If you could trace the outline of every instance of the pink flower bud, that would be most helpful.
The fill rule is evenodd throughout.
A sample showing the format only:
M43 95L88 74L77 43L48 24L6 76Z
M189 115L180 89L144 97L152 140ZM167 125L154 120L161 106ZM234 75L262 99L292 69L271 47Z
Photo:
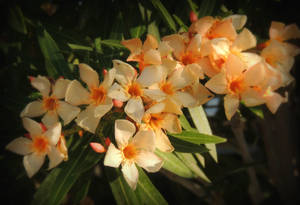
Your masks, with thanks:
M90 144L91 148L97 153L101 153L106 152L106 150L102 144L94 142L93 142L91 143Z
M114 107L121 108L123 106L123 102L115 99L113 99L113 103Z
M189 16L191 23L192 23L198 20L198 18L195 12L193 11L191 11L189 15Z
M108 147L109 146L111 142L109 137L106 137L105 140L105 145Z
M47 131L47 127L42 123L39 123L43 131L43 132Z
M28 80L29 78L30 82L34 80L32 79L36 78L32 76L28 76Z
M104 77L107 73L108 72L107 69L103 68L102 74L103 74Z

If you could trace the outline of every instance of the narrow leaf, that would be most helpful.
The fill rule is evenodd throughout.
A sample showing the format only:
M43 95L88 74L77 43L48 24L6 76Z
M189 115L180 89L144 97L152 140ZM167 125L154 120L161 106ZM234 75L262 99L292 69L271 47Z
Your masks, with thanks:
M68 43L67 45L72 49L75 50L82 50L93 51L93 48L88 46L86 46L75 44Z
M46 62L46 65L48 65L49 70L47 70L48 74L52 77L54 78L58 78L59 76L63 76L67 78L71 78L71 72L67 62L66 61L63 56L54 40L52 38L47 31L40 26L39 25L38 32L38 41Z
M121 43L120 45L120 41L116 40L113 40L109 39L107 40L101 40L101 43L104 45L114 48L121 49L125 49L125 48Z
M135 191L136 195L138 196L142 203L142 204L149 205L167 205L168 203L152 183L146 174L142 169L138 167L139 173L139 178L137 187Z
M10 8L9 10L9 14L8 19L9 24L14 30L23 34L27 34L27 27L26 29L25 19L23 15L22 11L19 6L15 6L14 8Z
M185 31L188 31L188 25L187 27L184 23L177 15L173 14L173 16L178 25Z
M187 178L192 178L194 175L188 167L186 167L184 163L179 159L177 157L175 154L166 152L162 152L158 150L156 150L155 153L164 160L164 163L163 168L179 176Z
M202 0L201 5L199 7L200 9L198 13L198 17L200 18L206 16L212 15L212 13L215 7L216 1L217 0Z
M139 200L134 192L129 186L125 180L120 170L118 169L107 167L105 167L105 172L107 177L109 181L110 186L115 199L118 205L137 205L141 204Z
M211 135L212 133L208 120L202 106L198 106L200 107L188 108L190 114L197 129L200 133L208 134ZM210 148L210 154L215 161L218 162L216 147L216 145L214 144L207 144L205 145L209 150Z
M196 131L182 131L181 133L177 134L170 134L170 135L175 137L184 141L190 142L196 144L204 144L215 143L213 144L225 142L227 140L224 138L218 137L218 136L203 134Z
M172 144L177 152L194 153L200 153L209 152L209 151L205 146L201 145L199 145L185 141L179 139L171 136L169 136L169 138Z
M173 19L172 18L172 17L168 11L161 2L160 0L151 0L151 1L153 5L159 12L162 16L164 21L165 21L169 28L174 32L176 32L176 25Z
M248 107L249 110L257 116L262 119L264 119L264 116L263 111L261 106L256 106L254 107Z

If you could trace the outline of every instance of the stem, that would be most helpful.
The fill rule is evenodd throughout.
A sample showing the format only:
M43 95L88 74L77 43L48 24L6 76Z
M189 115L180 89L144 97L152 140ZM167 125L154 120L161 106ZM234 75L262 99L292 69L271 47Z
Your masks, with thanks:
M241 116L237 114L236 113L230 121L231 127L237 141L238 147L240 148L240 152L242 156L244 163L248 164L253 163L253 160L249 152L245 138L244 133L244 129L245 125L243 120L239 117ZM263 197L259 184L257 179L255 170L253 167L249 167L247 170L250 180L249 190L248 190L253 203L254 204L258 204L262 201Z

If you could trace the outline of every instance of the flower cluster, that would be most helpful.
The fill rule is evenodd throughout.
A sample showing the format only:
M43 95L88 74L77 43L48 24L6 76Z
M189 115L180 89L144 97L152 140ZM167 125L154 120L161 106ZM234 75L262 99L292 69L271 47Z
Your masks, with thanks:
M278 88L286 86L294 79L289 73L294 63L294 56L300 53L298 48L287 42L287 40L300 37L300 31L296 25L287 25L277 22L272 22L270 29L270 40L262 44L257 45L256 38L247 28L243 28L246 22L246 15L233 15L222 19L209 16L194 20L188 31L165 36L159 41L149 33L144 42L137 38L126 40L121 42L130 52L127 62L137 62L138 70L130 64L119 60L113 60L113 68L103 73L104 79L100 82L98 73L89 66L83 63L79 64L80 81L60 78L53 85L45 76L30 77L32 86L41 92L42 99L29 103L21 113L24 127L29 133L28 138L22 137L18 138L7 145L8 149L24 156L24 165L29 177L33 176L41 167L47 154L50 160L49 169L58 165L63 159L67 159L67 151L64 138L61 132L62 127L58 115L62 120L64 126L75 119L76 124L83 129L94 134L102 117L106 115L115 105L126 112L127 119L118 119L114 121L116 146L112 143L107 143L104 148L98 142L90 145L97 153L106 151L104 166L117 167L122 166L123 175L130 186L135 189L138 179L138 170L135 164L150 172L157 172L162 166L164 161L154 153L155 148L165 152L172 152L174 149L166 133L180 133L182 129L178 117L182 112L183 107L193 107L201 105L213 98L214 94L224 94L224 104L226 117L229 121L237 110L241 101L248 107L266 104L273 114L286 99L276 92ZM42 125L28 118L42 116ZM206 79L207 81L204 86L201 81ZM249 52L254 48L257 52Z

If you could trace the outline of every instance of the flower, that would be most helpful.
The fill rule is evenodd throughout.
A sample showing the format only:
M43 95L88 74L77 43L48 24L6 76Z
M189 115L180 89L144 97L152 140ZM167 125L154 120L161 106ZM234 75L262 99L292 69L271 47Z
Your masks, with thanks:
M151 65L157 65L161 64L161 58L160 53L157 49L158 47L158 43L154 36L153 36L149 34L148 35L143 45L142 42L139 38L130 39L128 40L124 40L120 43L130 50L131 54L130 55L127 59L127 61L134 61L139 62L139 68L141 72L146 66Z
M130 65L124 62L117 60L113 60L114 67L116 70L116 79L118 83L114 83L107 94L112 98L124 102L128 101L124 109L125 113L132 119L137 123L141 123L142 118L144 114L144 110L143 99L149 97L155 98L155 94L149 92L146 88L160 81L162 74L162 69L160 69L160 66L146 66L137 79L137 73L135 69Z
M47 131L43 131L43 129L40 124L35 121L25 117L22 119L24 128L28 131L30 135L30 139L24 137L20 137L15 139L6 146L6 150L7 149L17 154L24 155L23 162L27 175L31 178L41 167L43 164L45 159L45 155L48 155L49 159L49 164L48 169L51 169L55 167L60 163L61 163L64 157L56 146L60 138L61 134L61 124L58 122L51 126Z
M101 118L103 116L113 107L113 103L111 98L107 94L110 87L114 79L116 71L113 69L109 70L104 77L104 81L99 85L99 77L96 71L86 64L79 64L80 77L82 81L86 83L88 87L89 91L88 91L76 80L71 81L68 87L66 92L66 96L65 100L69 103L76 106L83 105L88 105L85 110L81 111L75 120L77 125L90 132L94 133Z
M135 164L143 168L149 172L157 172L161 168L163 164L163 160L157 156L153 153L155 149L155 138L154 134L152 130L139 130L135 135L136 129L135 125L127 120L120 119L115 121L115 138L118 148L116 148L114 144L110 143L104 159L104 165L117 168L122 164L122 168L121 170L125 179L131 188L135 189L137 184L139 172Z
M37 117L45 114L42 119L42 121L48 128L57 122L58 122L58 114L63 120L65 126L69 123L77 116L80 111L80 109L61 100L65 97L65 93L68 85L70 82L69 80L60 78L55 83L52 88L51 82L47 78L42 76L35 77L31 77L31 85L35 88L39 90L43 98L40 100L34 101L28 104L23 110L20 115L22 117ZM49 95L51 88L52 90L51 96Z

